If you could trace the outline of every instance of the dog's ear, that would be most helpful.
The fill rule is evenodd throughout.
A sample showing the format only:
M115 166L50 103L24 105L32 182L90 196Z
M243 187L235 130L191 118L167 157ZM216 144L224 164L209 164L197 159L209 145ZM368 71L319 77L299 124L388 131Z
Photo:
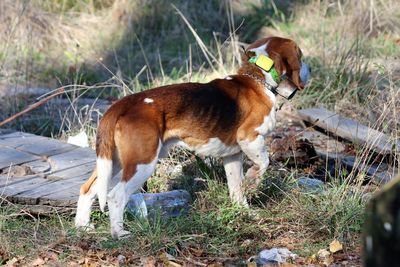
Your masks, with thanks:
M304 89L304 85L302 82L300 77L301 63L302 52L298 46L293 42L292 44L292 48L287 50L287 56L286 58L288 66L290 70L290 74L288 70L288 74L291 82L293 82L296 87L301 90Z
M274 61L274 65L279 74L282 75L284 72L286 75L288 80L297 88L301 90L304 89L304 85L301 80L300 75L301 65L301 61L302 53L296 43L291 40L286 39L285 42L278 44L275 43L271 44L271 49L269 52L270 56Z

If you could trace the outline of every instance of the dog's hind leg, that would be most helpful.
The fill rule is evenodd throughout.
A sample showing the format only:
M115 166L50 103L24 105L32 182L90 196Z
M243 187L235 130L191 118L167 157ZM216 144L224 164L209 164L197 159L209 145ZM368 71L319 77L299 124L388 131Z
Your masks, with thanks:
M88 180L81 186L80 191L80 195L78 201L76 214L75 219L75 226L78 228L83 228L90 229L94 228L92 224L90 224L90 218L91 208L96 197L96 190L95 186L97 177L97 172L96 167Z
M111 231L111 235L115 238L120 238L126 236L131 232L124 230L123 223L123 216L125 207L128 201L131 194L138 191L146 181L152 174L156 166L157 160L157 156L153 161L147 164L139 164L135 166L131 166L130 168L124 169L122 181L119 182L108 195L108 202L110 221ZM131 177L127 182L125 177Z
M129 232L124 230L123 223L123 216L125 207L131 194L139 190L149 177L151 176L155 169L162 144L159 138L157 128L153 127L148 123L130 122L121 121L121 125L125 125L116 132L116 144L123 172L121 181L112 189L108 196L108 203L111 231L111 235L116 238L120 238L129 234ZM143 136L142 132L146 132L146 136Z
M90 229L94 228L90 221L90 215L92 206L96 198L97 192L98 194L97 187L97 167L95 167L94 171L86 182L81 186L80 191L75 219L75 225L77 228ZM118 159L117 160L115 156L112 162L113 164L112 171L112 176L115 176L121 169Z

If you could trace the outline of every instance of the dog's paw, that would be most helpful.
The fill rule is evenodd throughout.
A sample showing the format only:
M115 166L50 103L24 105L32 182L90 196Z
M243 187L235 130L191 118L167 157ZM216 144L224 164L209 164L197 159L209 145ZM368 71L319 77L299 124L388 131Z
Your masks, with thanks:
M247 170L245 177L245 179L251 179L251 180L255 179L259 176L259 172L260 170L259 166L255 165L253 166Z
M245 178L243 181L243 186L246 191L253 190L257 189L262 180L259 174L260 169L259 168L258 166L252 166L252 167L248 169L246 173Z

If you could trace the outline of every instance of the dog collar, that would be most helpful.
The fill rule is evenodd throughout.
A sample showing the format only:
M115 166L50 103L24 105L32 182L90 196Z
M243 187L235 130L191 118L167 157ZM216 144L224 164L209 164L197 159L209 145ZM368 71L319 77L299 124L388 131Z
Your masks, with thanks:
M257 55L259 56L254 56L250 58L249 58L248 62L249 62L256 65L258 67L270 74L275 82L278 83L280 82L280 77L278 73L274 67L274 61L270 58L264 55Z

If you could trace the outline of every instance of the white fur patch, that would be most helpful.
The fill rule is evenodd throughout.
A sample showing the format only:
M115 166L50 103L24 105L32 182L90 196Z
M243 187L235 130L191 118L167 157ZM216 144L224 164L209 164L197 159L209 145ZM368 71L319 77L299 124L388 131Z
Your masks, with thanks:
M269 157L268 152L266 149L265 140L263 136L262 135L258 135L253 141L243 140L245 141L240 141L239 144L242 150L259 168L259 174L262 175L265 171L269 164Z
M275 107L273 106L270 112L267 116L265 116L262 124L256 128L255 129L260 135L264 136L266 135L275 128L276 120L276 114Z
M92 229L95 227L90 223L90 218L91 208L96 196L96 188L95 190L96 185L94 185L88 193L80 195L78 201L76 214L75 219L75 225L77 228Z
M256 55L260 55L260 54L268 56L268 54L266 50L266 49L268 45L269 41L265 43L265 44L255 48L250 49L248 50L256 53Z
M145 97L144 102L148 104L149 103L153 103L154 101L154 100L150 98L146 98Z
M229 76L225 77L226 80L232 80L233 78Z
M190 150L194 151L197 154L204 155L202 156L207 156L222 157L235 154L239 152L240 151L240 147L236 145L234 146L228 146L223 143L219 138L215 137L209 139L207 143L199 146L193 147L191 147L184 142L180 141L176 144Z
M243 177L244 179L242 161L243 161L241 152L235 155L224 157L223 159L224 167L227 179L228 186L231 199L235 202L244 206L248 206L246 199L243 192L242 183Z
M104 213L104 209L106 204L107 198L107 194L109 182L112 176L113 161L110 159L97 158L96 164L97 168L97 173L98 175L96 181L97 192L99 203L100 208Z

